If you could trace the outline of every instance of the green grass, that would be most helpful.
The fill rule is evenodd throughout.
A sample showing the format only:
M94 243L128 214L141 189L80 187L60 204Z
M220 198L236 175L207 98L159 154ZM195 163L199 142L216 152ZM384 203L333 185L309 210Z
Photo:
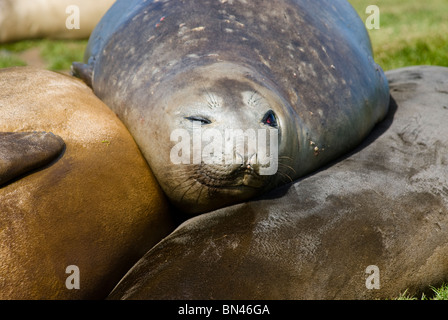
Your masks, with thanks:
M424 1L416 0L349 0L359 14L361 19L365 22L368 16L365 12L367 5L377 5L380 10L380 30L373 29L369 31L376 61L386 70L394 69L412 65L433 65L448 66L448 0L428 0ZM26 64L18 57L19 53L34 47L39 47L42 59L49 70L69 70L72 61L81 61L88 40L74 41L31 40L19 42L0 46L0 67L5 67Z
M407 294L407 290L401 294L395 299L398 300L448 300L448 284L443 284L440 288L430 287L432 294L429 296L427 296L423 293L420 298Z
M41 55L43 59L49 63L49 69L54 70L64 70L69 69L73 61L83 61L83 57L85 48L87 44L87 41L49 41L47 40L42 47L41 51Z
M26 64L24 61L15 56L8 52L0 50L0 68L4 68L12 66L25 66Z
M365 13L367 5L377 5L380 10L380 29L368 29L374 52L375 60L386 70L394 69L412 65L433 65L448 66L448 0L428 0L424 1L416 0L349 0L364 22L369 15Z
M60 70L69 70L73 61L82 61L85 48L87 44L87 40L52 40L44 39L40 40L28 40L5 44L0 44L0 68L15 66L26 65L26 62L19 56L28 50L34 48L38 48L40 53L40 59L47 69L59 71Z

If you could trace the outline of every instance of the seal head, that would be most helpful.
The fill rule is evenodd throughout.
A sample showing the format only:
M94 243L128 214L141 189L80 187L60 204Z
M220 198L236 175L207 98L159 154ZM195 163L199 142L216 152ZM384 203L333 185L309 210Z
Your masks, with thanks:
M278 0L260 3L245 1L163 1L118 1L103 18L89 41L84 65L73 64L74 71L85 76L98 97L114 110L132 134L166 194L183 211L198 213L212 210L228 204L240 202L282 184L288 183L313 171L358 145L378 121L384 118L388 108L389 96L387 81L382 70L373 60L369 37L362 22L352 7L345 0L331 1ZM226 130L242 130L246 137L256 132L256 148L250 145L255 139L246 139L244 152L238 150L238 142L226 150ZM174 137L181 129L189 133L189 151L186 142L188 135ZM201 128L201 139L195 139L194 128ZM222 143L221 156L217 142L220 138ZM227 158L237 159L229 165ZM266 133L258 135L260 129Z

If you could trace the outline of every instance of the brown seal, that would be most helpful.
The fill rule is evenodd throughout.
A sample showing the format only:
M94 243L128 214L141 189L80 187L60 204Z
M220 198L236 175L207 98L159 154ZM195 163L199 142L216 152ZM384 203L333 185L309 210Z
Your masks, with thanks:
M0 129L6 133L0 134L0 151L3 147L10 153L0 152L0 164L6 164L7 170L0 172L0 180L5 181L0 187L0 299L91 299L104 298L134 262L156 243L172 230L172 226L166 201L147 164L129 133L112 111L100 101L85 84L78 79L53 72L26 67L0 69ZM79 289L69 289L65 282L72 274L66 272L67 267L75 265L79 268ZM22 172L16 171L11 180L3 180L3 174L37 161L37 165Z

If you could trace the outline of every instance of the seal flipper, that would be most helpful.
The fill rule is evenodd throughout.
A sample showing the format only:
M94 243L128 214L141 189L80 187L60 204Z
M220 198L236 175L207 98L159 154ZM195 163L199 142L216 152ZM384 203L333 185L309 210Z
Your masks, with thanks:
M65 144L62 138L51 133L41 132L21 132L17 133L9 132L0 132L0 186L25 173L48 164L59 156L65 148Z
M73 62L71 68L71 74L74 76L79 78L85 82L88 86L92 88L93 74L93 66L90 64L86 64L79 62Z

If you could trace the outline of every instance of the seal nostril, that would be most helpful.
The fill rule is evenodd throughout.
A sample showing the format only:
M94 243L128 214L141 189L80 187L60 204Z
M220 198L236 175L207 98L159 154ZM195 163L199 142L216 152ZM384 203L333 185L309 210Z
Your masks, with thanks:
M256 153L253 153L252 155L248 157L248 162L247 160L248 165L252 166L254 162L252 158L254 158L256 155ZM256 160L255 161L256 163Z
M235 152L237 153L235 154L241 158L241 166L244 166L245 163L244 158L239 152Z

